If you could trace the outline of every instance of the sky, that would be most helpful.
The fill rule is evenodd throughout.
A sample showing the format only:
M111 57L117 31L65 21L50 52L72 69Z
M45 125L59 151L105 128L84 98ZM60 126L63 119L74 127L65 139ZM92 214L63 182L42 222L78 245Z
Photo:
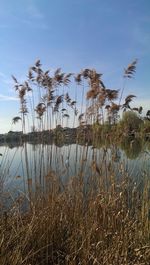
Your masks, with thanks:
M13 88L13 82L11 76L12 74L19 80L25 80L29 68L38 59L40 59L45 69L54 69L61 67L64 72L71 72L78 73L81 69L88 68L95 68L98 72L103 73L103 80L107 88L117 89L121 89L123 72L125 67L135 59L138 59L137 69L134 78L128 81L123 95L136 94L135 104L143 107L145 111L150 109L150 1L148 0L62 0L0 0L0 133L4 133L10 131L12 118L18 116L19 108L19 102L16 93ZM16 126L15 130L20 127Z

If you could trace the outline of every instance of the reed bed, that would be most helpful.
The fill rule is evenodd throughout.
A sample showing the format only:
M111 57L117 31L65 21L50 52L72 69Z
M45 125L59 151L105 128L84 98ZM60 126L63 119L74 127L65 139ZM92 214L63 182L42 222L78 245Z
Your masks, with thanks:
M77 100L78 94L75 90L75 100L66 92L69 87L73 73L66 74L57 69L52 78L47 71L42 70L39 59L29 70L28 79L25 83L19 84L17 79L13 76L15 87L19 97L21 117L17 116L13 118L13 123L21 122L22 130L25 134L32 127L33 133L38 131L51 130L54 125L63 127L68 124L69 117L73 117L72 122L73 128L78 120L80 127L91 125L90 138L92 133L93 144L91 160L88 156L88 141L84 145L82 154L78 149L77 141L84 137L81 132L77 136L74 166L75 170L69 175L69 168L67 172L67 181L62 181L62 171L53 170L51 162L54 158L57 170L61 162L60 152L56 149L55 158L52 148L51 152L43 143L32 158L32 171L30 165L31 161L27 143L23 144L23 165L27 180L27 190L16 198L8 209L1 205L0 234L0 265L48 265L52 264L89 265L96 264L117 265L149 265L150 257L150 179L149 171L146 167L141 173L142 182L140 184L132 178L131 173L122 162L118 163L116 168L116 161L114 139L115 143L125 145L120 139L120 128L116 134L116 127L120 109L135 111L140 115L142 109L138 108L135 110L131 109L130 103L135 96L131 95L127 96L122 104L122 100L125 87L120 91L116 90L107 89L101 79L101 75L94 70L85 69L73 78L82 91L81 108L77 109ZM136 60L124 71L124 78L130 78L136 72ZM98 146L102 136L105 140L102 148L103 152L100 158ZM62 135L60 130L57 130L56 139L58 143ZM128 145L133 148L135 139ZM68 159L71 152L68 146ZM83 100L86 91L86 101ZM107 116L107 124L104 123ZM1 181L5 181L5 175Z
M0 261L2 265L10 264L15 265L40 264L145 264L149 265L150 255L150 223L148 209L148 190L149 180L141 193L128 177L120 182L120 184L115 183L113 176L111 176L109 188L107 190L103 186L102 181L99 180L104 177L95 174L91 181L85 184L82 177L72 177L66 185L62 187L62 184L54 174L49 173L49 187L45 193L39 189L32 197L32 201L30 201L30 209L22 213L21 206L26 197L22 196L15 201L13 206L9 211L5 212L1 216L0 226L1 234L1 254Z

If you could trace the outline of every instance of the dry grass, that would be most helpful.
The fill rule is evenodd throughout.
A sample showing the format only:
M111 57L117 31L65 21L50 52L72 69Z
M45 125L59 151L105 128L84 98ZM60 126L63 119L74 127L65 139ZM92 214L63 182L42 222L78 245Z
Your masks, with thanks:
M10 264L12 265L47 264L141 264L148 265L150 258L150 222L147 210L147 195L147 185L141 195L132 183L127 180L122 181L118 186L111 177L109 189L106 191L100 182L99 177L91 180L91 183L84 183L81 176L78 178L72 178L64 188L56 176L50 177L49 186L47 182L47 192L44 193L39 190L32 196L31 207L27 212L21 213L20 208L23 199L18 200L9 212L3 214L0 225L1 233L1 252L0 265ZM99 186L93 187L99 183Z

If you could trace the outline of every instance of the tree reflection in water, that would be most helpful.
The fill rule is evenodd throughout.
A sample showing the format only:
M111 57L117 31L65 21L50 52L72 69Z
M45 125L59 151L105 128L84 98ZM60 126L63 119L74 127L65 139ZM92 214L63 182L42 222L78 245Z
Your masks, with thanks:
M127 158L131 159L135 159L139 156L141 152L143 147L141 139L137 138L132 139L129 137L125 137L127 138L123 138L121 142L121 149L124 150L127 157Z

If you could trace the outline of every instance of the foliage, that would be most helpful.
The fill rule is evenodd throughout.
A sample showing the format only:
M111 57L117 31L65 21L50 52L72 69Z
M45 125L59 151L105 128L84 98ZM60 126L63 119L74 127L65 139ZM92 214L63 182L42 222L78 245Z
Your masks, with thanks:
M127 111L123 113L123 115L122 119L119 123L119 124L121 127L122 131L129 133L130 132L135 132L139 130L141 125L142 125L143 121L142 122L141 118L137 115L138 114L132 111Z
M125 137L121 139L121 149L124 150L127 157L127 158L132 159L136 159L138 157L142 150L142 141L139 139L138 138L132 139L129 137Z
M141 132L145 134L146 133L150 133L150 120L146 119L145 119L141 127Z

